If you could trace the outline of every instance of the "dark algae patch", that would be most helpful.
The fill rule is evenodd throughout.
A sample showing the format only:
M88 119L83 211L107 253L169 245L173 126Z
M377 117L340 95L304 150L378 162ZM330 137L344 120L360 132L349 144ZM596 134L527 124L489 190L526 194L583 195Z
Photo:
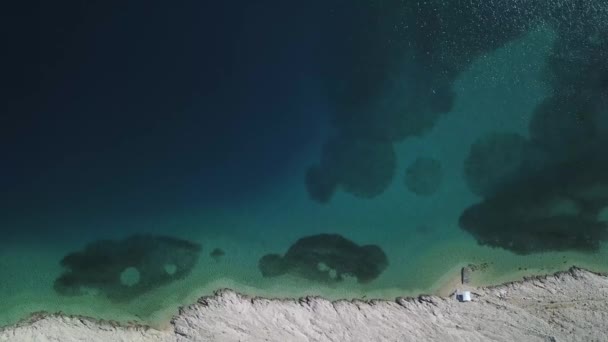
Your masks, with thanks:
M526 148L526 142L525 138L517 134L509 133L494 132L485 135L475 141L470 148L468 156L464 164L464 178L469 188L472 192L481 196L489 196L504 188L508 187L522 170Z
M267 254L260 259L258 265L263 277L272 277L282 275L287 273L323 283L334 283L342 281L347 276L355 277L359 283L367 283L378 277L388 266L388 260L382 249L375 245L366 245L360 246L338 234L320 234L302 238L296 241L283 256L276 254Z
M200 244L165 236L143 235L134 235L122 240L101 240L90 243L82 250L68 254L61 261L61 265L67 270L55 280L54 288L59 294L69 296L82 295L91 290L107 296L110 300L117 301L129 300L158 287L185 278L197 262L201 248Z
M323 147L321 163L310 167L307 172L305 181L310 198L321 203L329 202L336 189L340 189L357 197L370 199L381 195L391 183L395 173L396 165L396 156L392 143L386 142L368 141L354 138L349 136L339 135L328 140Z
M549 167L532 176L529 175L509 188L502 191L465 210L460 219L461 227L473 235L483 245L505 248L520 254L545 251L575 250L594 251L600 247L600 243L608 238L608 225L598 219L599 211L608 205L608 164L602 155L595 159L582 159Z
M107 2L75 6L46 2L42 17L37 7L23 9L32 14L33 25L12 35L17 46L4 49L14 58L12 93L0 117L2 166L0 170L0 226L5 230L0 245L0 325L38 305L54 311L68 306L120 317L155 318L199 287L204 291L228 278L233 285L263 293L275 289L298 296L310 292L357 295L429 290L439 274L472 261L462 278L501 279L514 269L537 272L566 264L608 268L608 6L608 1L444 0L342 0L293 3L193 1L174 6L146 5L146 15L132 2L117 9ZM194 241L211 241L204 251ZM15 15L15 25L28 22Z
M441 181L443 176L443 172L441 164L438 160L426 157L418 157L406 170L404 181L405 185L410 191L419 196L429 196L435 194L439 189L441 185Z
M225 254L225 251L219 248L214 248L210 254L208 255L212 258L218 263Z

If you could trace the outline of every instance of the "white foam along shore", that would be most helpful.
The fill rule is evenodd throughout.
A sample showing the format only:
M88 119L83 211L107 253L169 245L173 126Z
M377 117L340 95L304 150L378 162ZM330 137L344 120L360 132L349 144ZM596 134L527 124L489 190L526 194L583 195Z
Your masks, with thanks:
M0 341L170 341L174 342L197 341L511 341L571 341L608 340L608 276L575 267L552 275L531 277L497 286L472 288L472 302L460 302L452 297L424 296L386 300L345 300L331 301L318 297L306 297L298 299L273 299L245 296L228 289L219 290L212 296L202 297L194 304L181 308L166 329L160 330L134 323L128 324L60 314L36 313L26 320L0 330Z

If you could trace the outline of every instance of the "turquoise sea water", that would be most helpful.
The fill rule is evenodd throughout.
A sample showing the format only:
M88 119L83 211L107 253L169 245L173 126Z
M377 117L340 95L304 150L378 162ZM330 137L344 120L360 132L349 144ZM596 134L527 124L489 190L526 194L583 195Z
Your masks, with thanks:
M564 27L564 22L536 18L534 6L505 14L520 31L507 26L495 33L490 26L478 42L456 40L461 46L450 46L450 38L429 37L430 50L396 49L405 52L385 59L377 56L392 52L383 45L413 39L389 33L419 25L426 8L416 15L381 9L361 1L352 5L375 11L375 33L347 52L354 55L343 69L330 63L335 74L309 73L297 79L298 86L275 99L283 104L269 111L285 111L284 116L245 115L225 120L245 127L237 132L244 142L231 146L222 139L211 139L203 151L212 151L221 143L227 156L216 163L185 163L209 178L201 182L171 168L172 158L131 170L107 167L109 176L87 193L88 181L68 180L85 191L41 196L48 210L28 205L4 211L3 228L10 233L0 244L0 325L10 324L38 310L57 311L118 320L135 320L161 325L181 306L225 286L252 295L290 297L317 294L332 298L376 297L384 298L433 292L458 268L467 264L487 265L473 276L478 285L514 280L528 274L553 272L577 265L600 271L608 271L608 247L605 243L608 218L608 180L601 171L608 162L603 152L607 123L608 75L603 53L608 53L605 25ZM243 100L257 114L276 89L255 88L255 79L271 77L258 69L242 82L254 99ZM159 187L126 186L124 192L112 190L123 173ZM495 8L481 6L461 9L471 11L485 24L503 19L487 17ZM72 262L59 263L69 254L83 250L87 244L112 239L88 255L72 254ZM196 157L179 146L168 146L166 156L180 155L181 160ZM63 172L81 164L68 162L34 177ZM124 246L119 242L142 233L153 238ZM184 265L184 276L171 278L190 254L195 261L191 268ZM198 245L195 249L161 239L162 235ZM240 145L261 145L256 151L276 151L254 156ZM313 245L296 244L299 238L321 236ZM58 280L71 267L76 275L58 286ZM267 254L280 254L277 264L261 262ZM153 269L149 287L137 287L147 281L144 266ZM428 54L438 55L423 63L410 56ZM454 28L447 11L441 13L446 28ZM605 13L590 3L586 5L600 18ZM114 148L130 151L133 141ZM129 167L132 155L117 159ZM348 242L318 234L337 234ZM576 17L572 10L550 8ZM443 35L440 24L430 35ZM365 73L361 68L390 70ZM315 164L319 171L313 178L310 171ZM25 195L16 202L28 203ZM467 26L462 34L473 34ZM364 51L376 47L375 54Z

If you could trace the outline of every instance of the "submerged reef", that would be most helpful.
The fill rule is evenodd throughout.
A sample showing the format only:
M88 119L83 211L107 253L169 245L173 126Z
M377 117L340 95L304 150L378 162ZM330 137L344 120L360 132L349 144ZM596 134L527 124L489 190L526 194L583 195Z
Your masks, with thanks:
M477 139L472 145L464 164L464 178L470 190L474 193L481 196L490 196L513 182L518 173L522 171L522 164L524 161L524 154L526 150L526 141L524 137L513 133L505 133L495 132L483 136Z
M600 220L598 216L602 209L608 207L608 162L603 155L596 158L584 158L557 165L552 165L532 175L527 175L500 192L465 210L460 219L460 226L474 236L480 244L507 249L520 254L525 254L534 252L568 250L594 251L599 248L600 242L608 239L608 223Z
M428 132L435 124L441 115L450 111L454 101L454 94L450 85L434 80L424 68L425 67L415 62L397 67L383 83L378 85L382 90L376 97L363 104L353 103L333 112L332 121L334 128L341 132L364 140L390 142L397 142L413 136L420 136Z
M306 185L311 198L322 203L329 201L337 188L361 198L372 198L381 194L390 184L394 176L396 167L396 157L392 143L360 140L341 135L328 140L323 147L321 164L313 166L308 170L306 177Z
M307 170L305 178L307 190L310 198L315 201L321 203L326 203L330 201L336 191L337 185L337 181L333 173L319 165L313 165Z
M340 235L334 234L320 234L302 238L296 241L283 256L276 254L268 254L263 256L258 263L260 271L264 277L273 277L289 273L307 279L324 283L334 283L343 281L345 277L350 276L355 277L359 283L367 283L378 277L388 266L388 260L382 249L375 245L368 245L360 246Z
M412 192L419 196L426 196L433 195L440 187L443 174L441 163L437 160L431 158L421 157L415 160L406 170L404 181L407 188Z
M608 129L608 62L608 7L593 0L579 1L565 6L559 1L487 1L483 0L406 2L398 0L384 1L380 4L361 0L354 0L335 14L340 26L333 28L325 37L327 54L324 58L324 83L332 106L331 119L332 135L345 135L352 138L347 142L368 141L396 143L411 137L426 134L444 114L451 110L455 99L453 82L477 59L538 28L551 29L556 35L554 46L544 71L544 76L550 95L536 110L530 126L530 141L513 136L495 136L479 142L474 147L465 174L471 190L481 196L490 196L509 183L512 171L517 169L519 148L526 148L523 165L535 171L552 163L566 162L582 150L599 144L591 142L605 136ZM311 198L322 203L328 203L338 184L321 164L310 168L306 176L306 183ZM493 148L504 149L505 157L495 168L486 155ZM361 163L350 165L352 174L363 174L380 165ZM377 193L355 189L352 194Z
M599 116L606 115L594 108L595 100L588 95L578 94L569 94L560 89L559 93L545 99L535 110L529 125L530 136L531 140L543 154L545 160L558 162L566 161L576 157L593 147L600 134L608 133L607 131L601 132L597 123Z
M356 0L349 3L348 8L336 12L335 22L342 23L326 34L327 56L324 56L324 82L331 105L331 127L334 134L352 137L346 142L355 143L359 141L396 143L411 137L424 135L431 130L443 115L451 110L455 101L453 82L477 57L488 53L525 34L540 21L540 14L544 13L537 2L523 3L513 6L507 2L474 0L466 2L441 1L407 2L396 0L383 1L381 5L368 1ZM308 170L305 179L310 198L321 203L327 203L336 189L337 180L323 172L324 166L315 165ZM360 189L345 187L337 187L359 197L372 198L381 191L381 187ZM352 174L366 174L383 165L360 163L349 165ZM499 18L494 13L502 13Z
M608 223L598 216L608 207L608 154L605 150L608 145L608 26L608 6L596 6L589 1L580 1L570 7L559 6L551 2L538 3L542 8L543 23L551 26L557 35L552 51L546 61L543 77L550 90L549 94L535 109L529 125L529 139L499 143L503 146L494 152L490 151L490 144L482 139L471 147L471 154L465 165L466 178L472 190L483 197L482 202L465 210L460 219L460 226L474 236L480 244L504 248L520 254L544 251L569 250L593 251L598 249L602 241L608 240Z
M217 262L219 262L225 254L225 251L219 248L214 248L210 254L208 255L212 258Z
M114 301L130 300L146 292L158 287L186 277L191 271L198 259L201 248L200 244L165 236L141 235L135 235L122 240L102 240L90 243L81 251L68 254L61 261L61 265L67 270L55 280L54 288L59 294L69 296L96 293L102 294Z

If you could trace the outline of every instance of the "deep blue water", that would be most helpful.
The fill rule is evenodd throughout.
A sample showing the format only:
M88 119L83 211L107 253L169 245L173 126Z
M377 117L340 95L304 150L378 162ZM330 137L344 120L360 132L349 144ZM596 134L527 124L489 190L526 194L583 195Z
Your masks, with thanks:
M265 186L286 172L285 167L316 141L327 120L327 109L319 78L323 26L327 24L326 6L295 6L276 1L254 4L185 2L171 7L161 3L140 2L95 4L80 2L59 5L42 3L23 10L29 20L26 48L14 58L26 58L15 63L28 71L25 80L19 69L14 71L14 78L28 84L11 92L2 127L3 147L2 189L3 219L37 213L87 211L93 216L102 215L109 211L122 214L172 209L202 202L235 200Z

